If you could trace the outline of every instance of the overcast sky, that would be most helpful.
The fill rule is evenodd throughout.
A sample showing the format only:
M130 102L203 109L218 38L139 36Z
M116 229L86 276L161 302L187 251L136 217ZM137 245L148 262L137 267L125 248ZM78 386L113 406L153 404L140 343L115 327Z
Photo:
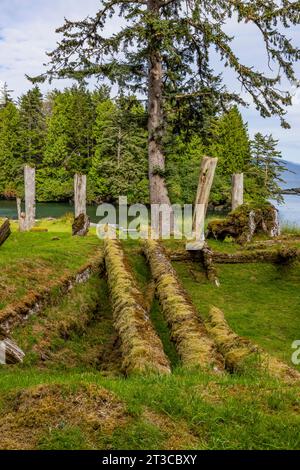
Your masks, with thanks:
M44 53L53 49L58 38L54 30L63 23L64 17L71 19L81 19L89 14L93 15L98 10L100 0L0 0L0 82L7 82L10 89L14 90L13 94L15 98L30 88L30 84L25 77L25 73L32 75L37 75L43 71L42 65L47 59ZM248 123L250 136L259 131L265 134L272 133L274 137L280 141L280 149L285 159L300 163L300 91L295 92L294 102L288 113L288 120L292 127L291 131L282 129L278 118L262 119L254 108L242 109L243 117ZM238 54L246 64L260 66L265 63L265 56L257 29L248 24L238 25L231 20L226 27L227 32L236 37L234 45ZM238 85L231 73L226 73L225 79L228 86L239 91ZM293 37L296 44L300 44L300 28L289 30L289 37ZM53 84L56 88L61 88L69 83L60 81ZM214 65L217 70L221 71L220 65L214 59ZM49 88L49 84L42 87L44 92ZM297 65L298 77L300 79L300 67ZM116 28L115 21L112 26Z

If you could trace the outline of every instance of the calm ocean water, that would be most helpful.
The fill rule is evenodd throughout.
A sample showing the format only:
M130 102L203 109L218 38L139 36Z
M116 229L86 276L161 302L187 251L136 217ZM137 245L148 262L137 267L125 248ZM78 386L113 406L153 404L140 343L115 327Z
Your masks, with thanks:
M279 215L282 222L286 222L300 226L300 195L284 195L284 204L277 206L279 210ZM288 172L284 172L282 176L285 181L282 185L283 188L300 188L300 165L289 162L285 162L286 165L289 171Z

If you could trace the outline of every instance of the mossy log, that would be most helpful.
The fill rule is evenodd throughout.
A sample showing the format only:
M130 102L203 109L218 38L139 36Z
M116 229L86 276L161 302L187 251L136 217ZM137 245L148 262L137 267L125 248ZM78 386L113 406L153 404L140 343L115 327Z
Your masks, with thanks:
M249 339L243 338L236 334L229 326L222 311L216 307L212 307L210 311L209 318L206 324L208 330L214 339L220 351L223 355L225 359L225 366L232 372L242 372L248 366L257 368L261 372L266 372L271 376L282 380L286 382L296 381L300 381L300 373L278 359L266 353L263 349L252 343Z
M300 258L300 250L294 247L279 247L279 249L273 250L265 250L241 251L234 253L215 252L210 250L211 254L210 254L212 262L216 264L234 264L251 263L262 262L278 264L288 264ZM172 261L178 261L203 262L203 255L201 250L188 252L185 250L179 250L177 251L168 251L168 255Z
M199 366L205 368L219 370L223 369L223 362L222 357L218 354L214 342L210 337L194 306L188 298L187 294L181 284L174 269L163 248L158 241L150 240L144 240L144 251L150 266L151 272L156 284L157 295L161 306L171 331L171 337L174 342L183 366L188 367Z
M272 204L266 203L268 204L243 204L229 214L226 219L212 220L208 225L207 238L214 238L222 241L227 237L231 237L239 243L244 244L252 241L254 234L263 233L270 237L280 236L280 228L278 218L278 211Z
M10 235L11 233L10 227L10 223L8 219L6 219L2 225L0 227L0 246L3 244Z
M106 239L104 243L104 250L106 267L113 311L114 326L117 332L121 342L121 350L123 359L122 364L123 371L128 375L134 373L142 374L151 373L158 373L163 374L170 373L170 367L169 362L165 355L161 341L155 331L149 318L146 305L144 303L143 295L137 286L135 280L126 260L125 255L118 240Z

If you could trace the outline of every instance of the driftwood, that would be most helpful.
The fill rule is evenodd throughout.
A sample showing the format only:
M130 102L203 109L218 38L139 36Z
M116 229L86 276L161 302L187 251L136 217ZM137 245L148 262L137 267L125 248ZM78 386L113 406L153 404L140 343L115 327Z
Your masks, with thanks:
M1 341L0 342L0 348L1 358L4 360L0 362L2 362L5 364L11 364L22 363L24 358L25 354L18 346L13 340L7 338Z
M10 235L11 233L10 227L10 223L8 219L7 218L1 226L0 229L0 246L3 244Z

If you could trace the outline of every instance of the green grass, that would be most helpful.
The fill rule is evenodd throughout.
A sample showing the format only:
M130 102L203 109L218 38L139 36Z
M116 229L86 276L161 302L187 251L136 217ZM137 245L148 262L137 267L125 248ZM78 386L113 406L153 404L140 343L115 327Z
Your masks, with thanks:
M214 305L224 311L225 316L232 328L239 334L249 338L263 347L269 352L274 354L283 359L291 365L292 342L299 338L300 324L300 305L299 288L300 264L297 263L291 267L281 267L264 263L229 265L218 265L217 269L220 282L219 288L213 286L207 279L201 267L195 263L174 263L183 284L203 317L207 317L210 306Z
M104 277L100 279L95 274L87 283L77 286L56 305L49 307L14 330L13 337L27 354L23 365L0 367L0 418L1 448L71 449L300 449L300 402L298 385L288 385L257 374L250 368L242 374L228 374L212 375L196 369L185 371L181 368L168 328L157 301L153 302L150 315L172 365L172 374L168 376L123 377L120 373L120 357L113 327L108 288ZM299 263L285 269L266 264L218 265L219 289L208 282L201 267L196 263L175 262L174 265L185 288L202 316L206 317L211 304L223 309L230 326L238 333L251 339L273 354L284 359L290 364L291 342L298 338L300 330ZM49 233L13 234L0 249L0 263L6 277L8 289L1 301L3 305L14 301L16 292L21 296L30 288L44 284L48 277L75 270L87 260L101 244L93 234L85 239L73 239L64 222L48 223ZM145 293L152 278L137 241L129 241L123 244L140 289ZM237 250L235 244L214 242L214 249ZM172 240L165 243L170 249L183 249L183 243ZM39 269L47 269L44 276L39 274ZM54 242L53 236L61 239Z
M0 247L0 308L2 308L13 300L17 301L23 297L27 292L41 286L47 286L50 280L56 279L67 273L72 273L87 262L89 258L95 255L100 246L100 241L94 234L90 234L86 239L79 237L72 237L70 227L60 221L48 221L43 223L48 226L49 232L45 233L20 233L13 229L13 232L6 242Z

